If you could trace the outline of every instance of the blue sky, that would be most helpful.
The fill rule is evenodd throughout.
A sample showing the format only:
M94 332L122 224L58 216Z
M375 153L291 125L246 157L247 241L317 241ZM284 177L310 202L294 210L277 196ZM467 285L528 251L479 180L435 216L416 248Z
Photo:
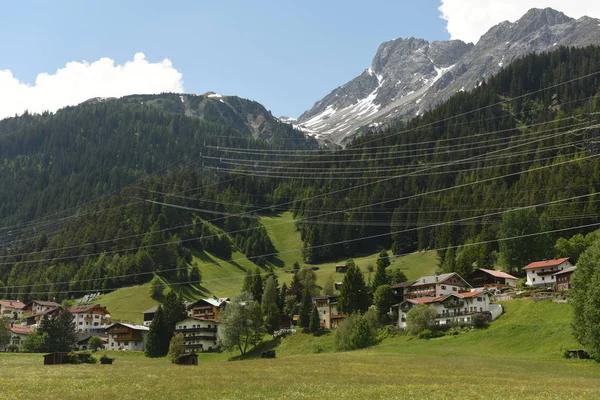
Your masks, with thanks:
M40 72L52 74L72 61L95 61L103 57L112 58L117 65L133 59L134 53L143 52L149 62L159 62L167 57L183 76L183 88L190 93L203 93L210 90L223 94L233 94L259 101L277 116L288 115L296 117L337 86L345 83L368 67L379 44L392 38L413 36L433 40L444 40L450 37L438 10L441 2L432 0L410 1L373 0L369 1L228 1L112 1L31 1L26 8L19 2L4 2L0 22L1 51L0 56L0 70L10 70L19 81L32 85Z

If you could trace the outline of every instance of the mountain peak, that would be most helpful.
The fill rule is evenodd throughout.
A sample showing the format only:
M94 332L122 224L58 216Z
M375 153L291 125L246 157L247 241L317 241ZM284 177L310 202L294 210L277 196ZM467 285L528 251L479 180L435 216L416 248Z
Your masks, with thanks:
M458 40L430 42L424 39L411 37L389 40L379 46L370 66L354 79L335 89L298 118L298 126L315 132L318 138L331 140L339 145L364 131L385 125L397 118L407 119L420 115L458 92L471 90L514 60L530 53L550 51L557 46L584 46L600 42L600 25L588 18L573 19L552 8L538 9L534 7L513 23L505 21L493 27L474 44Z

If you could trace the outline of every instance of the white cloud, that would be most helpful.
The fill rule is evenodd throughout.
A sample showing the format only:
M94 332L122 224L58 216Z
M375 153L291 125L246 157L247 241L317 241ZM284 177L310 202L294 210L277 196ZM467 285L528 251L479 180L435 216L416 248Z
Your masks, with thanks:
M543 8L550 7L562 12L573 18L579 18L585 15L592 17L600 17L600 2L591 0L465 0L442 0L439 9L442 13L441 18L447 21L447 29L452 39L460 39L464 41L476 43L483 34L493 26L506 20L513 22L518 19L531 8Z
M182 74L174 68L169 58L156 63L149 62L143 53L136 53L132 61L128 61L121 65L115 65L114 59L102 58L91 63L85 62L70 62L53 74L41 73L37 76L34 85L29 85L16 78L10 70L0 70L0 118L21 114L26 110L32 112L55 111L60 108L71 105L75 105L94 97L119 97L131 94L150 94L164 92L184 92Z

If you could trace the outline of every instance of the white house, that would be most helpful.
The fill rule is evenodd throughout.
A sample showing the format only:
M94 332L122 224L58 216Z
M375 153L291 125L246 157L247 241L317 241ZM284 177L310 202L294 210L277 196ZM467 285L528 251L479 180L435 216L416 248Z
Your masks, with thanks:
M449 294L457 294L468 290L472 287L458 274L453 272L444 274L421 277L410 285L404 287L404 293L403 298L406 299L428 297L437 297Z
M31 335L33 331L32 331L31 327L26 326L11 322L9 326L10 336L10 341L7 345L0 349L0 350L4 351L8 350L9 346L13 345L18 346L19 350L21 347L23 342L27 336Z
M108 341L106 347L109 350L126 350L141 351L145 350L145 346L147 341L147 336L150 328L145 326L119 322L111 325L105 330L108 337Z
M220 322L216 320L193 316L184 319L176 323L175 328L175 333L182 333L184 337L186 352L199 352L216 350L219 346L220 342L219 336L220 332L219 328Z
M432 307L436 313L436 325L445 325L461 323L471 323L473 315L483 313L489 316L491 320L495 320L498 316L502 314L502 307L497 304L490 304L490 294L484 290L453 294L447 294L436 297L425 297L413 299L407 299L397 305L391 306L398 309L398 320L397 327L401 329L406 329L406 318L407 314L415 305L426 304Z
M69 310L75 317L76 331L79 332L100 333L104 331L106 322L110 317L108 310L104 307L98 304L92 304L88 305L85 305L70 307Z
M555 274L560 271L564 270L564 269L573 267L569 258L562 258L551 260L539 261L531 263L523 268L527 275L526 285L531 286L554 286L556 282Z
M24 313L25 313L25 309L26 305L18 300L0 300L0 316L5 317L13 321L21 319Z

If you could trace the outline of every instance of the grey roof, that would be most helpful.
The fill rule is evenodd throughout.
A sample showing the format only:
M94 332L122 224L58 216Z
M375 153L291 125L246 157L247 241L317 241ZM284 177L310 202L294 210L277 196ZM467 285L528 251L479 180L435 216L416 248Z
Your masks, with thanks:
M453 276L459 277L466 285L470 287L470 285L459 275L455 272L447 273L438 275L426 276L420 278L411 286L416 286L434 284L443 282Z
M411 286L417 281L411 280L413 281L408 281L395 284L390 287L393 289L404 288L410 286Z
M576 266L572 266L564 269L553 274L552 276L554 276L567 273L573 272L576 268Z
M143 312L143 314L151 313L155 313L157 311L158 307L158 305L156 305Z

